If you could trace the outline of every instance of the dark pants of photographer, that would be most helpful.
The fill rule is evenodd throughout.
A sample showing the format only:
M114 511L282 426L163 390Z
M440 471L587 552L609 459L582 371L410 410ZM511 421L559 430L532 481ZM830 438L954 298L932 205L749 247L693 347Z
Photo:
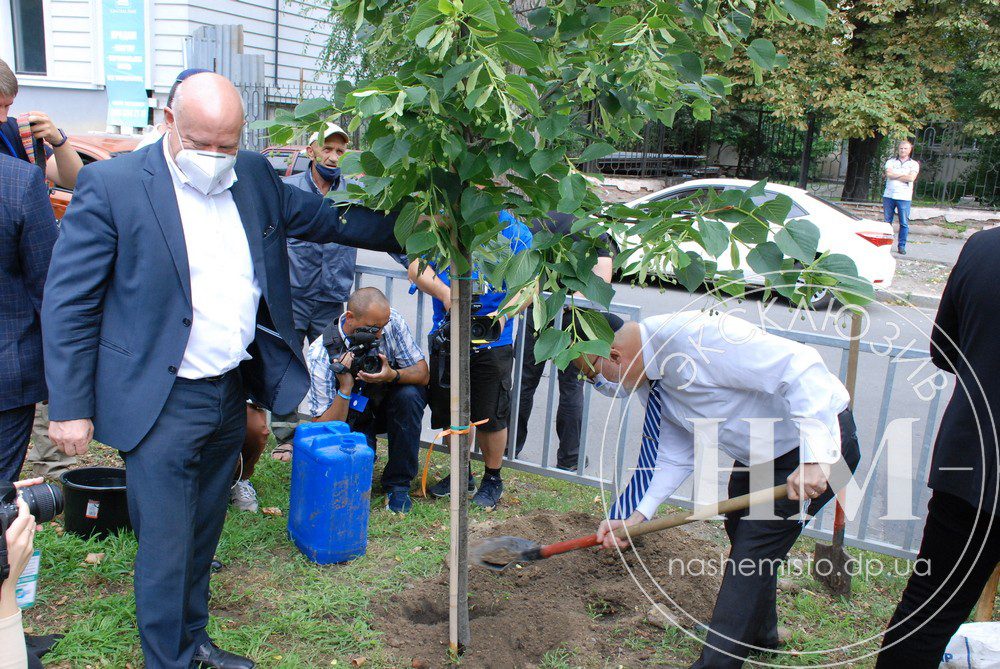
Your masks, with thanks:
M364 430L369 446L375 451L377 434L386 433L388 443L388 460L382 472L381 485L385 492L399 489L409 491L412 482L418 471L421 428L422 419L427 403L427 387L409 384L388 386L385 396L376 409L370 425Z
M575 469L578 463L583 413L583 382L576 367L570 365L564 370L558 371L559 399L556 415L556 431L559 442L556 463L558 467L565 469ZM534 354L534 344L536 337L529 326L530 339L525 342L523 357L516 445L516 453L518 457L525 444L535 393L543 374L546 362L537 363ZM531 324L532 310L528 309L525 317ZM550 373L558 370L554 365L550 369Z
M750 520L745 518L749 513L748 509L726 515L725 528L731 543L731 550L701 656L693 667L699 669L740 668L754 647L775 647L778 642L776 599L778 563L784 559L802 531L799 521L787 519L799 513L799 502L782 498L774 503L774 513L780 520ZM842 457L852 472L856 470L860 457L855 423L850 411L846 410L839 415ZM774 485L783 485L800 463L800 451L796 449L762 466L773 467ZM734 471L730 478L728 491L730 498L750 492L750 471ZM829 486L825 493L809 503L808 513L814 517L833 497L834 493ZM735 467L747 467L739 462Z
M0 481L15 481L19 478L27 450L33 424L35 404L22 407L0 410Z
M878 659L876 668L936 669L951 638L968 617L1000 560L1000 517L977 509L960 497L941 491L934 491L931 497L918 559L924 565L910 576L900 602L889 624Z
M137 620L147 669L188 669L196 648L210 640L207 634L210 567L223 527L233 472L242 447L246 428L246 401L238 372L234 371L214 380L191 380L177 378L153 427L136 448L124 454L129 512L138 541L134 577Z

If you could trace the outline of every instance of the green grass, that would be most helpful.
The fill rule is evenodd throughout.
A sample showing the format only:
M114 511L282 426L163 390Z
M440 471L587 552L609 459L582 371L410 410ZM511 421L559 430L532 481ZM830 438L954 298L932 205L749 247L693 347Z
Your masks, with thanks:
M384 510L384 496L373 498L368 555L344 565L318 566L307 561L286 539L286 517L230 513L217 554L226 567L213 577L211 636L224 648L254 657L261 667L350 667L352 658L364 655L366 668L396 666L376 624L382 606L402 583L415 583L442 573L448 550L448 503L416 499L412 513L401 517ZM142 661L134 619L131 569L136 547L131 533L105 540L84 540L48 527L36 536L42 555L38 602L25 619L31 633L66 633L66 637L46 659L47 667L141 667ZM807 576L800 578L801 593L780 596L783 624L793 630L796 647L827 648L857 638L859 629L876 632L883 627L897 601L905 579L893 576L855 580L852 600L835 601ZM551 668L631 665L621 659L632 657L637 664L687 665L697 657L700 645L679 629L661 630L644 624L641 629L614 629L621 658L598 658L586 656L571 648L553 648L542 658L530 658L537 666ZM600 513L593 488L517 472L506 477L505 502L493 514L475 510L472 517L500 520L538 509ZM253 479L264 507L279 507L287 514L290 467L264 457ZM768 659L776 664L803 665L819 663L819 656L783 656ZM446 459L435 455L431 481L445 472ZM812 541L802 539L793 551L801 555L812 550ZM105 553L99 565L84 563L87 553Z

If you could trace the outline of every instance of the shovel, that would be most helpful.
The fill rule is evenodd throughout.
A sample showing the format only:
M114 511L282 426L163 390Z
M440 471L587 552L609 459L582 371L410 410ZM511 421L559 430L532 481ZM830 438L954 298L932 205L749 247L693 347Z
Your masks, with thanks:
M502 571L512 564L535 561L576 550L599 545L596 534L546 545L520 537L504 536L487 539L472 548L469 553L472 564L496 571ZM620 527L615 533L619 539L629 539L697 521L710 519L718 515L746 509L752 506L784 498L787 494L787 486L781 485L773 488L757 491L725 500L709 510L698 512L683 511L629 527Z

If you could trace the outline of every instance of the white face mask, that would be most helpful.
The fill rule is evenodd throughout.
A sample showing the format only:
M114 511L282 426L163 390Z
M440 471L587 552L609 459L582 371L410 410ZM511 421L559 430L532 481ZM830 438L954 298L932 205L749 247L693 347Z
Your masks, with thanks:
M176 116L174 116L174 123L181 149L177 154L174 159L178 167L188 179L191 186L206 195L215 195L230 187L233 179L233 170L236 160L236 156L220 152L200 151L184 148Z
M626 397L629 393L618 383L612 382L606 379L601 373L597 373L592 382L595 389L601 394L611 398Z

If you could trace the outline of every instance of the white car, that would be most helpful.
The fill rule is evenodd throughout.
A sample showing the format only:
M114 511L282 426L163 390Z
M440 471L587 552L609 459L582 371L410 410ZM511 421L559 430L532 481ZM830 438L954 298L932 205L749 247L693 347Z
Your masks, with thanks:
M886 223L863 218L838 205L799 188L768 183L764 195L753 199L754 204L758 206L780 194L790 197L793 205L786 221L805 217L818 228L820 233L818 253L828 252L846 255L855 262L859 276L870 281L878 290L891 286L897 262L891 253L894 238L892 226ZM639 208L646 203L691 197L699 192L718 191L737 189L747 191L755 182L747 180L724 178L713 178L688 181L629 202L628 207ZM735 269L742 270L747 284L764 285L764 278L753 270L745 260L750 248L736 241L742 262ZM717 259L711 258L696 242L682 244L680 248L685 251L694 250L707 259L716 260L720 271L734 269L727 251ZM833 298L829 291L823 290L812 295L813 308L823 308ZM621 250L639 246L640 240L633 235L614 240ZM652 268L654 273L666 275L673 274L668 262ZM629 264L642 258L642 249L638 248L630 257ZM702 198L696 198L695 205L699 204Z

